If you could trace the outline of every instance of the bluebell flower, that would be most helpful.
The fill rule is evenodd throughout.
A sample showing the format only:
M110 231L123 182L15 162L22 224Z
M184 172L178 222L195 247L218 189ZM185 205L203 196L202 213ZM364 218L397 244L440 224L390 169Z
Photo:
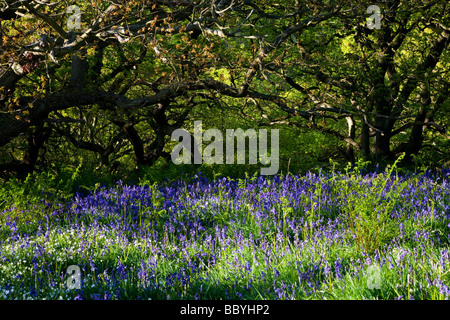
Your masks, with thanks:
M338 258L335 262L335 270L336 276L338 279L342 278L341 270L342 272L341 258Z
M280 276L278 275L280 275L278 270L274 268L273 267L274 275L276 278Z
M284 295L283 292L284 291L280 288L275 288L274 291L277 296L276 299L282 299Z
M329 277L331 273L331 269L330 266L329 266L327 261L326 260L324 270L324 274L325 278L328 278Z

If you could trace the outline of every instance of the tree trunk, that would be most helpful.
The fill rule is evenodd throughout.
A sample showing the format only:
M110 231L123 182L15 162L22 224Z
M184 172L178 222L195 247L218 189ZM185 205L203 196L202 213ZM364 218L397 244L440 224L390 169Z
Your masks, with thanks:
M352 117L347 117L346 120L347 120L348 130L348 138L352 139L353 141L355 138L355 134L356 130L354 122ZM346 156L348 160L352 163L356 162L355 161L355 157L354 150L351 144L348 142L346 146Z
M422 146L423 138L423 126L421 123L425 122L426 118L426 110L421 106L415 118L416 125L413 125L409 139L405 149L405 156L404 160L406 163L410 163L412 159L412 154L417 154L420 150Z
M73 56L72 61L72 66L70 82L70 86L79 89L77 90L82 90L85 84L86 73L89 67L89 65L87 61L80 58L76 56Z
M375 157L376 161L380 161L393 160L394 156L390 149L392 126L393 128L394 121L391 119L381 119L378 121L376 121L376 127L381 131L377 131L375 135L375 140L373 145L373 149L372 151Z
M363 153L363 157L364 161L369 161L371 157L370 150L370 138L369 127L365 122L362 124L361 133L361 144Z

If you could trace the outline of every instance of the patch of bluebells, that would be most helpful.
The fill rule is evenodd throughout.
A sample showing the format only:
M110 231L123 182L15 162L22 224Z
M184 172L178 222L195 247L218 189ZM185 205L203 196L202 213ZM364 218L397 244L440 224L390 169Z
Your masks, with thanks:
M413 274L412 263L431 265L425 254L427 246L439 248L448 243L450 208L450 170L443 170L439 177L430 173L401 177L381 177L389 180L380 196L380 202L389 200L398 188L390 217L399 221L399 235L368 257L361 252L356 260L333 256L332 252L354 248L355 235L349 232L346 224L345 205L359 198L366 197L380 179L379 174L356 175L354 180L340 173L297 176L254 177L245 181L222 178L210 181L199 175L190 184L183 181L151 186L129 186L119 181L115 187L99 189L87 195L76 194L70 202L63 205L55 204L56 211L50 210L42 215L35 228L28 232L7 214L17 209L12 208L1 213L6 218L0 232L0 299L25 296L31 299L49 298L49 292L64 299L130 299L135 298L177 299L181 298L196 299L218 297L237 299L253 298L256 292L264 292L266 299L293 299L301 297L316 297L331 282L343 286L347 275L360 276L372 264L401 272L408 265L407 273ZM83 276L83 292L67 289L65 271L69 265L80 265ZM427 284L448 299L450 283L445 280L430 279L427 274ZM440 256L433 266L445 273L450 265L448 250L439 249ZM222 283L214 282L214 274L217 270L228 275L221 278ZM414 245L414 251L401 248L401 242ZM309 221L308 212L312 208L317 214L313 221ZM344 180L352 192L346 194L342 185ZM29 277L30 286L23 286L24 277ZM205 292L203 285L215 291ZM421 225L422 229L414 229L413 225Z

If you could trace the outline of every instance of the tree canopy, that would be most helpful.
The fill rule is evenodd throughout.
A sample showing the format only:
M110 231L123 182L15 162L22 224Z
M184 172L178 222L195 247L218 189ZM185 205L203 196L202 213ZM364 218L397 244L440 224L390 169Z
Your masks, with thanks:
M98 164L109 167L128 161L136 165L152 165L160 158L170 158L171 132L198 118L216 127L226 113L238 123L250 126L312 130L343 143L342 153L349 162L359 158L387 162L404 152L407 162L428 148L442 160L449 156L450 103L448 97L450 56L448 51L450 31L448 2L444 0L411 1L389 0L376 3L381 10L380 28L368 27L370 1L286 0L275 3L264 0L181 0L115 1L81 0L74 5L70 1L22 0L4 0L0 8L0 173L5 177L15 173L26 174L40 166L63 162L69 151L75 154L93 153Z

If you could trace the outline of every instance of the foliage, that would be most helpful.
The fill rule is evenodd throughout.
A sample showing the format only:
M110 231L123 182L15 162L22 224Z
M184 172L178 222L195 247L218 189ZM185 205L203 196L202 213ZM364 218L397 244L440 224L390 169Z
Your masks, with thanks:
M285 1L274 3L266 1L187 1L183 2L82 0L75 4L81 9L81 25L71 30L66 23L75 17L67 11L70 2L46 3L33 0L20 1L4 0L0 12L0 175L6 179L17 173L22 180L35 169L44 171L56 163L76 168L81 163L96 172L125 177L132 173L170 159L171 135L176 128L191 128L193 120L202 120L206 128L279 128L282 132L280 157L282 170L303 171L325 165L330 157L344 164L362 159L386 165L405 152L404 164L411 165L416 157L426 164L441 167L449 156L447 125L449 121L448 78L448 7L446 1L382 1L378 2L383 14L381 29L369 29L366 24L368 1Z
M360 174L358 168L349 169L347 173L310 173L300 176L290 174L271 178L256 175L241 179L218 178L212 181L198 175L188 182L181 180L170 182L130 185L120 182L111 187L98 186L87 194L76 194L44 210L31 204L19 208L6 206L1 212L0 247L0 299L159 299L449 299L450 259L448 250L450 217L449 171L419 174L394 172L394 167L381 173ZM82 275L82 289L68 289L66 269L71 265L79 265ZM370 287L373 266L379 269L380 288ZM390 223L397 225L395 234L388 232ZM20 217L34 218L34 222L24 223ZM29 190L31 194L37 194L39 190Z

